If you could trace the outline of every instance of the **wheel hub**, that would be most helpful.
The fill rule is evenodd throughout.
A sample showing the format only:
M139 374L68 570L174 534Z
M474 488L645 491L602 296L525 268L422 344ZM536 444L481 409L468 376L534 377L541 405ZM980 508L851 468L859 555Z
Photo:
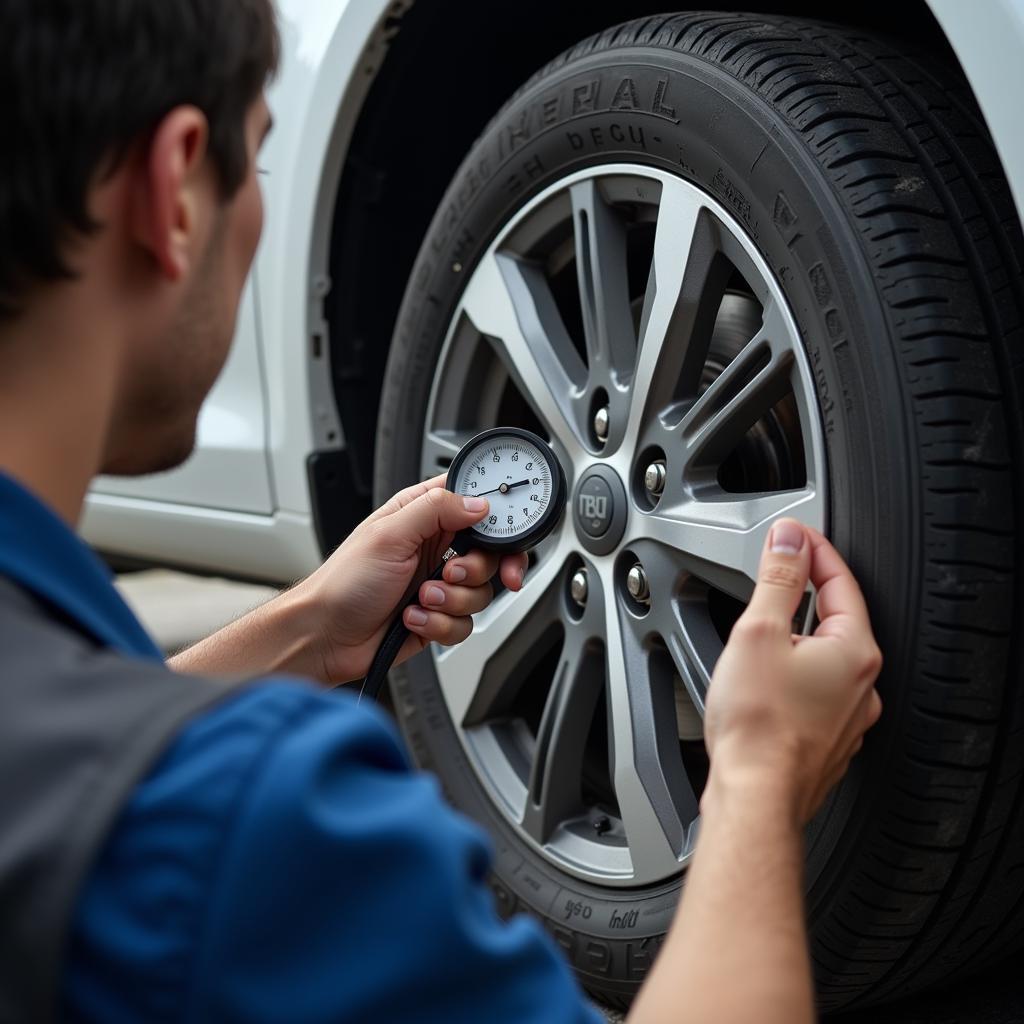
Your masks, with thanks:
M625 490L617 473L608 466L598 464L587 469L582 476L572 502L572 515L578 538L585 549L595 554L607 554L614 550L621 540L625 530L628 512L628 505Z

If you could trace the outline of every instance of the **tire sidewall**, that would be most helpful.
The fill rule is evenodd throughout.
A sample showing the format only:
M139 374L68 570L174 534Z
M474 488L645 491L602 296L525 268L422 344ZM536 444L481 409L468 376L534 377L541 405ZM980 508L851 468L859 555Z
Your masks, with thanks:
M774 111L729 74L694 55L642 46L583 56L547 70L526 86L490 125L459 171L428 231L399 314L382 399L377 456L377 499L381 500L419 477L420 449L431 383L451 317L476 262L502 227L531 197L567 174L603 163L642 163L693 182L731 212L772 268L798 326L812 371L826 446L830 535L867 587L882 649L901 650L886 640L914 629L914 574L905 568L915 558L912 424L902 395L890 331L855 228L813 157ZM544 919L590 988L626 994L642 980L675 910L681 879L640 890L593 887L559 871L523 844L488 798L467 759L444 704L429 654L393 673L397 715L418 762L437 771L453 803L485 826L495 841L495 890L503 912L527 908ZM895 740L898 716L887 693L887 716L868 738L861 757L809 831L807 874L812 917L841 880L883 778L884 753ZM899 663L886 668L899 678Z

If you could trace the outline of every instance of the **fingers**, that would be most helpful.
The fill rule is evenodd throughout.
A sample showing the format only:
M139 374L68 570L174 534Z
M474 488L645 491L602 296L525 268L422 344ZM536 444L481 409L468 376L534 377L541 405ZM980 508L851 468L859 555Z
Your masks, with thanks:
M439 610L450 616L460 616L471 615L481 611L488 605L493 596L493 589L488 581L476 587L452 585L444 581L429 580L420 585L418 596L421 606L429 610Z
M876 690L871 687L850 710L849 716L840 733L836 748L848 757L852 757L852 752L859 748L865 734L877 721L881 712L881 700Z
M812 552L810 578L817 589L816 610L821 624L816 632L819 635L826 635L835 631L841 625L844 631L871 634L870 620L861 590L848 566L830 542L818 531L808 528ZM831 619L837 620L827 625Z
M808 821L824 802L829 793L838 785L847 773L852 762L863 747L865 734L877 721L882 709L882 702L876 690L872 689L857 706L836 742L832 756L803 815Z
M493 597L493 588L489 581L497 570L508 589L519 590L528 559L523 555L507 556L501 559L499 569L497 556L475 551L453 560L445 568L443 580L427 580L421 584L418 593L419 604L405 610L404 622L423 642L434 641L443 645L451 645L463 641L472 631L472 616L487 607ZM450 582L449 576L465 581L460 584Z
M809 538L802 524L789 518L777 521L770 530L761 559L758 579L753 596L743 617L751 621L768 621L784 629L786 638L791 634L791 623L806 590L811 564L811 547Z
M417 547L441 533L454 533L471 526L483 518L489 507L486 499L455 494L442 487L433 487L425 491L388 516L388 535L393 539L401 538Z
M444 571L444 578L447 582L469 586L479 586L492 579L497 572L507 590L517 591L521 588L528 562L527 554L518 554L501 557L493 553L487 553L480 551L471 551L467 555L451 559Z
M868 705L865 711L865 732L876 724L880 717L882 712L883 706L880 696L876 689L872 688L868 700Z
M472 587L479 586L490 580L498 570L499 558L497 554L474 550L465 555L452 558L445 566L443 576L447 582Z
M427 480L410 486L398 492L383 505L377 509L369 516L367 521L372 521L394 513L432 489L444 488L446 484L446 474L441 474Z
M367 522L395 516L389 525L399 525L405 529L407 540L424 542L443 532L455 533L480 521L488 513L489 505L486 499L457 495L445 489L446 475L442 474L400 491L370 516ZM469 586L480 586L498 574L507 590L517 591L521 588L529 560L525 553L500 557L491 553L472 551L466 555L451 559L444 571L444 578L447 582Z
M824 637L839 641L837 652L841 653L844 665L852 670L860 684L871 685L879 675L882 665L882 656L874 637L865 601L861 590L848 566L830 542L818 530L805 526L811 548L810 579L817 589L816 611L820 621L812 636L795 638L795 644L802 652L806 641L812 641L808 646L817 657L818 649L813 641Z
M403 621L410 632L426 641L432 641L445 646L450 646L461 642L469 636L473 627L473 619L468 616L453 616L443 612L426 609L416 604L405 609L403 613Z
M501 581L507 589L516 592L522 588L529 560L525 553L506 556L501 559L500 572Z
M405 624L424 643L432 641L445 645L456 644L468 637L472 630L472 616L487 607L493 597L493 588L489 581L495 572L498 557L477 551L450 561L441 580L427 580L421 584L418 593L419 604L406 609L403 615ZM502 557L499 571L503 581L509 589L518 590L521 586L524 572L528 561L524 554ZM447 578L451 568L460 569L466 573L464 584L453 584ZM454 572L454 576L461 577L461 572Z

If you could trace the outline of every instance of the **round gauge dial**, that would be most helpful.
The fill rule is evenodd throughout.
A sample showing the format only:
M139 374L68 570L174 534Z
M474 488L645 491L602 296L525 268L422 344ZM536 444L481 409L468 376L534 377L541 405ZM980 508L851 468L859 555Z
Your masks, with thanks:
M478 434L464 446L453 461L448 474L447 488L463 495L485 497L490 505L488 515L470 531L478 545L501 550L526 549L541 540L557 523L565 503L565 483L562 469L550 448L542 439L527 431L516 428L499 428Z

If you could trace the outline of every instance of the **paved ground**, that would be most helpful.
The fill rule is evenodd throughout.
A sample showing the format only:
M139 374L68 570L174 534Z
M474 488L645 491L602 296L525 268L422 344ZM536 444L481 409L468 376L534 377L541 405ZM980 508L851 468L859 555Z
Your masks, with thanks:
M164 651L173 652L200 639L274 596L276 588L238 583L217 578L198 577L164 570L152 570L120 575L117 581L119 590Z
M117 582L122 593L164 650L171 652L197 640L268 599L276 592L273 588L229 582L221 579L195 577L159 570L122 575ZM912 998L888 1007L829 1017L823 1024L1024 1024L1024 960L1017 960L990 971L971 982L946 991ZM609 1010L606 1014L609 1024L617 1024L623 1020L621 1015Z

